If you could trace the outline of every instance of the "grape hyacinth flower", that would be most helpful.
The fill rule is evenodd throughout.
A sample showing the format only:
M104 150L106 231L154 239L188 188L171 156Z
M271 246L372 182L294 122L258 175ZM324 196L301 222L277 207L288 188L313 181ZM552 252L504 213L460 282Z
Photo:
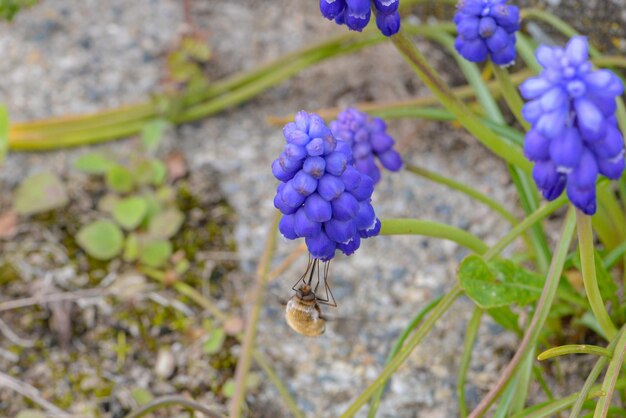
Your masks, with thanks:
M366 174L377 183L381 178L380 168L376 165L374 157L377 157L383 167L391 171L398 171L402 166L402 160L400 155L393 147L395 142L391 136L387 134L385 122L381 118L371 117L365 113L353 108L349 108L339 114L336 119L330 123L331 131L335 137L348 143L351 147L355 167L362 173Z
M371 17L370 0L320 0L320 10L323 16L330 20L334 20L338 24L346 24L350 30L361 31L366 27ZM378 28L382 34L389 37L397 33L400 28L400 16L398 12L399 0L374 0L374 7L376 11L376 23Z
M512 64L516 57L515 44L516 40L515 33L520 27L520 20L519 9L515 6L507 5L505 0L460 0L457 6L457 12L454 17L458 35L455 41L455 49L466 59L473 62L480 62L485 61L489 55L494 64L504 66Z
M623 85L619 78L607 69L593 70L588 58L588 45L586 37L576 36L570 40L565 48L541 46L536 51L537 60L545 68L539 76L526 80L520 87L521 95L529 101L522 109L523 116L532 125L532 129L527 133L524 146L525 155L534 163L533 178L547 200L556 199L566 188L569 200L586 215L593 215L596 210L596 180L599 174L611 179L619 179L624 169L624 141L615 118L616 98L623 93Z
M280 210L283 216L279 224L279 231L288 239L304 238L312 257L324 261L334 258L336 248L348 255L352 254L360 247L360 239L378 235L381 225L370 202L375 182L368 176L361 173L348 162L352 159L351 147L343 141L336 139L321 117L301 111L296 114L295 121L284 126L283 133L287 143L282 153L272 164L272 173L280 181L274 201L275 207Z

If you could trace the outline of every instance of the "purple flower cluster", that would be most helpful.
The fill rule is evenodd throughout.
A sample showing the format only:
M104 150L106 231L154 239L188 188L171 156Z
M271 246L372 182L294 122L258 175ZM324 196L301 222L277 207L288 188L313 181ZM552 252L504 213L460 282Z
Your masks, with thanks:
M320 10L323 16L330 20L334 20L338 24L346 24L350 30L361 31L366 27L370 20L371 15L370 0L320 0ZM374 0L374 6L376 10L376 25L384 36L391 36L397 33L400 27L400 16L398 12L399 0Z
M506 0L460 0L457 7L457 12L454 17L458 35L455 41L455 49L466 59L473 62L486 61L488 54L496 65L508 65L514 62L516 56L515 45L516 40L515 33L520 27L520 20L519 9L515 6L506 5Z
M349 108L339 114L336 120L331 122L330 127L333 134L336 138L347 142L351 147L354 161L350 161L360 172L368 175L377 183L381 176L380 170L376 164L374 157L378 158L383 167L391 171L398 171L402 166L402 160L400 154L393 148L394 140L386 131L386 124L382 119L370 116L353 108Z
M596 180L599 173L610 179L619 179L624 169L624 142L615 118L616 97L623 93L623 85L617 76L607 69L593 70L588 58L588 46L586 37L572 37L565 48L541 46L536 51L537 60L544 68L540 76L526 80L520 87L521 95L529 101L522 109L523 117L532 124L532 129L527 133L524 148L526 156L536 163L533 170L533 178L546 199L552 200L558 197L566 187L569 200L584 213L591 215L596 211Z
M280 232L288 239L304 238L312 257L325 261L332 259L337 248L348 256L360 247L360 239L378 235L381 225L370 202L375 182L368 176L361 173L348 162L352 159L350 144L336 139L321 117L301 111L296 115L295 120L284 126L283 133L287 143L282 153L272 164L272 173L280 181L274 201L274 205L283 215L279 225Z

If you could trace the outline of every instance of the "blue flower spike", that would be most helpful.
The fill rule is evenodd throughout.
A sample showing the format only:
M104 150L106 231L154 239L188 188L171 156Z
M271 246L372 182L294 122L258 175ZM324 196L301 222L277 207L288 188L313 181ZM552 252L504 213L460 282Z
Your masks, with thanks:
M350 164L353 159L351 148L346 142L334 136L332 132L318 115L302 111L297 113L295 120L284 127L283 133L287 143L282 153L272 164L272 173L280 181L274 200L274 205L283 215L279 225L279 231L288 239L304 238L312 257L324 261L332 260L337 249L347 255L354 253L360 246L361 239L378 235L381 225L371 204L371 197L374 187L374 181L365 174L361 173Z
M455 49L466 59L473 62L483 62L490 56L493 63L502 66L507 66L513 64L516 57L515 44L516 40L515 33L520 27L520 18L519 9L515 6L507 5L505 0L460 0L457 5L457 12L454 17L458 35L455 41Z
M387 134L385 122L381 118L372 117L365 113L353 108L349 108L337 115L337 119L331 122L330 127L334 136L350 145L353 157L352 163L358 171L367 175L376 183L380 180L381 172L375 161L375 156L384 168L396 172L403 166L401 155L393 147L395 142L391 136Z
M520 87L521 95L529 101L523 107L522 114L533 127L526 135L524 151L528 159L536 163L533 170L533 178L546 199L555 200L565 189L570 201L585 214L592 215L596 212L596 195L595 184L599 174L611 179L618 179L624 171L624 141L615 117L616 98L623 93L623 85L619 78L608 69L594 70L588 59L588 45L586 37L576 36L570 40L565 48L558 47L540 46L536 52L537 61L545 68L539 76L526 80Z
M370 0L320 0L320 11L325 18L332 20L341 25L345 24L349 29L360 32L366 27L371 17ZM389 37L397 33L400 28L400 16L398 12L399 0L374 0L374 7L376 11L376 23L378 28L382 34Z

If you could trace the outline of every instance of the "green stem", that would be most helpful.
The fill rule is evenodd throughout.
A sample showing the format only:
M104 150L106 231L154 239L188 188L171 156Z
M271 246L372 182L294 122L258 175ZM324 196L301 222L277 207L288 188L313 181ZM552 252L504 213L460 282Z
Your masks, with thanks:
M578 418L583 407L583 405L589 394L592 389L592 387L600 374L608 362L611 357L600 357L596 362L596 363L587 377L582 389L577 395L569 416L569 418ZM608 347L608 350L612 353L617 342L615 338Z
M394 345L386 358L385 365L389 364L399 351L410 334L421 322L426 315L439 303L442 297L440 296L429 303L423 308L418 313L410 322L406 327L402 333L397 339ZM368 418L373 418L375 417L385 390L386 381L376 392L372 397L368 414Z
M487 395L472 412L469 416L471 418L477 418L483 415L506 387L517 370L520 363L526 356L529 350L534 349L538 338L542 330L557 292L558 285L571 241L574 233L575 225L575 219L574 210L570 208L564 222L563 230L548 272L543 290L530 324L513 358L507 366L496 383Z
M492 66L494 73L502 91L502 94L509 108L519 123L523 126L526 131L530 130L530 126L526 120L522 116L521 111L524 103L518 92L516 87L513 83L508 72L505 68L492 64Z
M457 380L457 397L459 409L459 414L461 418L467 416L467 406L465 396L465 385L467 376L473 351L473 348L484 311L480 307L475 307L466 328L466 332L462 352Z
M610 317L607 311L600 292L597 281L595 268L593 234L590 217L577 210L576 215L581 265L584 287L593 313L604 333L606 338L610 341L616 335L617 330Z
M567 196L562 196L557 199L541 207L527 217L512 229L492 247L489 250L483 257L486 260L493 258L496 256L518 237L528 228L537 222L543 219L551 214L567 202Z
M626 353L626 328L622 328L614 350L612 359L610 360L604 380L602 384L602 390L604 393L598 400L593 417L596 418L603 418L607 416L613 393L615 389L617 379L619 375Z
M339 418L345 418L354 416L359 410L374 394L379 388L383 386L392 375L402 364L430 331L445 312L449 309L452 304L463 292L457 283L441 300L402 348L381 373L359 396L346 410Z
M541 361L560 356L564 355L575 354L591 354L595 355L604 356L610 358L612 354L611 351L603 347L592 345L587 345L574 344L570 345L567 345L556 347L551 348L541 353L536 358Z
M489 248L482 240L464 230L452 226L431 221L412 219L388 219L382 220L382 227L379 235L419 235L450 240L480 255L484 254Z
M407 164L404 166L409 172L423 177L435 182L442 184L467 195L472 198L484 204L491 209L501 215L513 226L520 222L515 218L516 217L503 206L488 196L465 184L438 174L427 169Z
M229 418L240 418L247 388L246 379L250 368L255 339L257 331L257 325L260 318L268 275L270 271L271 259L276 245L278 225L280 218L280 214L275 215L266 244L257 269L257 277L256 286L254 290L254 304L249 313L242 343L241 352L237 364L235 375L234 393L229 405Z
M432 68L425 58L415 47L402 29L397 35L391 37L392 42L410 64L423 82L430 88L433 93L441 102L458 120L462 125L484 145L506 161L521 168L527 172L531 172L531 164L523 155L520 150L511 147L489 129L474 115L468 109L463 102L456 98L446 83Z

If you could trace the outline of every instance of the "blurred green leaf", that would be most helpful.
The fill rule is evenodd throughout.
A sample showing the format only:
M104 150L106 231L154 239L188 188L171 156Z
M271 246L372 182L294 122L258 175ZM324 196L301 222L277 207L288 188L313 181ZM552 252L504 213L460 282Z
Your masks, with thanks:
M74 163L74 167L79 170L86 173L91 174L105 174L109 168L115 164L115 162L100 153L88 153L77 158Z
M133 171L135 182L142 185L146 185L152 183L154 176L154 171L152 161L147 159L142 159L133 167Z
M106 181L107 185L110 189L119 193L127 193L131 191L134 186L134 182L132 173L126 168L118 164L110 166L106 173Z
M233 378L229 378L224 384L222 387L222 396L229 398L233 396L235 387L235 382Z
M143 126L142 131L142 143L147 152L153 153L157 150L160 143L163 137L164 130L169 126L168 120L160 119L155 119L148 122Z
M114 206L113 213L114 218L125 230L133 230L139 225L146 215L148 207L147 202L141 197L137 196L133 196L121 200Z
M123 248L124 238L123 234L119 227L111 221L107 220L98 220L81 228L77 234L76 239L81 248L94 258L101 260L107 260L111 259L119 254Z
M137 259L139 255L139 249L140 247L138 238L136 234L132 233L128 235L128 236L125 242L124 248L123 259L127 262L131 262Z
M5 105L0 105L0 164L1 166L6 154L8 147L8 139L9 121L9 117L7 109Z
M136 401L138 405L145 405L151 402L154 398L154 397L151 393L151 392L146 389L142 388L134 388L131 392L131 394L132 398Z
M223 344L225 340L226 334L223 328L214 328L209 334L207 338L204 342L202 346L204 353L211 355L218 353L222 348Z
M0 17L10 22L16 14L21 10L19 9L30 7L38 2L38 0L0 0Z
M174 236L181 227L184 220L184 216L177 208L170 208L156 214L149 223L148 232L151 237L157 238L168 239Z
M522 306L530 303L539 298L543 287L543 278L522 268L507 260L500 260L487 263L478 255L470 255L463 260L460 266L458 275L461 286L469 297L479 306L486 309L501 307L516 304Z
M18 187L15 193L14 202L14 208L17 213L23 215L30 215L60 208L66 205L69 200L65 186L58 176L52 173L46 172L42 172L33 175L25 179Z
M522 330L519 325L519 316L514 312L507 305L502 307L487 309L487 312L494 320L497 323L505 329L512 331L516 333L521 334Z
M156 186L160 186L165 182L167 175L167 169L164 163L158 160L152 160L152 183Z
M170 242L166 240L157 240L155 241L150 241L144 244L140 245L140 250L139 261L147 266L158 268L165 264L171 255L172 253L172 246Z
M176 194L173 188L168 186L161 186L156 192L156 199L163 203L170 203L174 201L176 197Z

